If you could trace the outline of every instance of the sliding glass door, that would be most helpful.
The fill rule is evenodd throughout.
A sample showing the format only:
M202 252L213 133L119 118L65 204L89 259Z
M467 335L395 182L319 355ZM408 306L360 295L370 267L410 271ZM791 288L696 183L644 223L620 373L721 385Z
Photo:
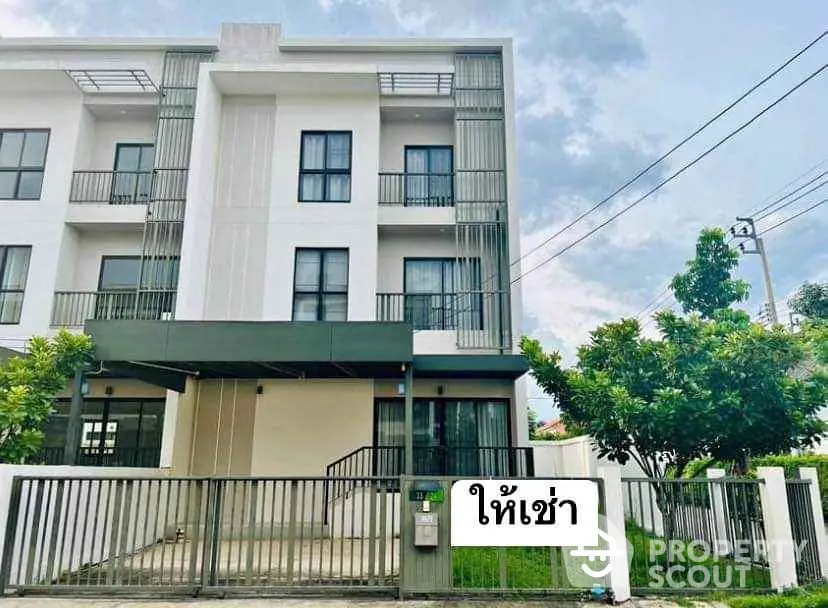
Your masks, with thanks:
M453 201L453 150L451 146L406 146L405 151L405 171L406 175L405 196L405 205L410 206L450 206Z
M509 474L509 401L503 400L415 399L413 413L414 473L420 475L486 475L496 476ZM381 462L377 469L377 475L398 475L402 468L402 448L404 444L404 401L398 399L378 400L375 407L375 443Z

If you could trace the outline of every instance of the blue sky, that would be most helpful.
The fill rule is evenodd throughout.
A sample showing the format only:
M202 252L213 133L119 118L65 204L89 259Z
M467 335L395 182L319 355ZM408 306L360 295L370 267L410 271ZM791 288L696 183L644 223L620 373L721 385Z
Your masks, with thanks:
M828 23L828 3L818 0L673 0L417 0L199 0L0 0L1 35L127 35L216 36L221 21L281 21L285 36L512 36L516 45L519 175L523 246L527 251L621 184L820 33ZM730 226L735 216L750 211L792 179L828 157L827 78L824 73L670 185L608 227L526 278L524 285L527 330L571 361L575 350L597 324L638 313L692 254L698 229L712 225ZM603 208L602 212L525 260L526 267L534 265L635 198L644 189L681 166L823 64L828 56L827 39L652 173L650 177ZM828 204L769 234L766 241L777 298L782 300L804 281L828 280ZM738 273L752 284L752 296L744 307L753 314L760 308L764 294L758 257L745 256ZM818 200L819 191L764 222L765 227ZM555 415L548 399L532 401L544 419Z

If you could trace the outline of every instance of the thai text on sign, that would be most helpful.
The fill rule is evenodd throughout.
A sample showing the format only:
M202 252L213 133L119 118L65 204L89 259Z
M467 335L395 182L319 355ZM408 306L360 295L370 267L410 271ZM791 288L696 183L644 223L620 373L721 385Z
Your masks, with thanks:
M451 490L451 546L592 546L598 544L598 487L596 482L589 480L461 480L454 483Z

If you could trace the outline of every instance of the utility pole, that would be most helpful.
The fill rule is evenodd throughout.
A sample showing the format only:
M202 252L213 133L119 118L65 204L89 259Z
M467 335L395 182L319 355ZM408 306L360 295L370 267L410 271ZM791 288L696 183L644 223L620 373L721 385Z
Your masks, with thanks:
M745 254L757 254L761 257L767 298L767 306L771 323L778 324L778 317L771 279L769 265L763 240L757 235L753 218L747 217L737 217L736 220L744 224L738 232L735 226L730 228L731 235L735 238L743 241L748 240L753 242L753 249L746 248L744 242L739 243L739 249Z

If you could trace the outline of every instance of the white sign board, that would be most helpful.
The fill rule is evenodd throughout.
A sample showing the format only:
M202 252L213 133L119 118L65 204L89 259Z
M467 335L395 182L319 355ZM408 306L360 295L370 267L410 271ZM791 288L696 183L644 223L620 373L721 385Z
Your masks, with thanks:
M462 480L454 483L451 490L451 546L522 547L530 546L557 547L595 546L598 542L598 486L594 481L586 480Z

